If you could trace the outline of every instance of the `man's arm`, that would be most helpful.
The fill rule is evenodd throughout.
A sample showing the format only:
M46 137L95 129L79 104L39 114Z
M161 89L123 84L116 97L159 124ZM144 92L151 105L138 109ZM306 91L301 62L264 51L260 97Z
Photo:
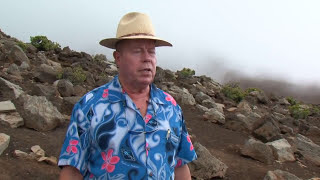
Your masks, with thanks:
M78 169L72 166L64 166L61 171L60 173L60 177L59 180L82 180L83 178L83 177Z
M191 180L191 176L190 171L187 165L187 164L184 165L180 167L176 168L175 169L175 179L178 180Z

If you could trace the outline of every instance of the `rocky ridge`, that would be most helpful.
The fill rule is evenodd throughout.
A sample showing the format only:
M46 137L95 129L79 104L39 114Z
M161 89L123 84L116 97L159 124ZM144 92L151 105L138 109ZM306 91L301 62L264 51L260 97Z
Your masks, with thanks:
M235 150L240 158L249 158L254 161L258 161L268 166L272 166L277 163L299 163L302 169L311 166L315 169L320 168L320 113L314 113L304 118L294 118L290 109L292 105L286 98L267 95L261 90L254 90L249 93L239 102L230 99L222 91L224 86L205 76L185 76L179 72L174 72L157 67L157 73L154 81L157 86L170 94L183 106L188 106L203 114L202 118L198 119L199 123L213 123L223 128L247 135L247 141L237 143ZM69 119L73 106L84 93L110 81L117 72L116 65L101 55L93 57L85 52L76 52L67 47L46 51L39 51L30 44L26 44L25 50L18 46L20 41L7 35L0 31L0 125L6 128L13 128L17 131L22 128L29 128L35 131L45 133L65 125ZM228 179L228 171L233 171L221 160L205 148L206 144L201 145L198 141L201 137L194 135L192 127L189 128L199 159L193 162L189 166L194 179L211 179L215 178ZM15 158L23 157L21 161L35 160L56 166L55 157L44 157L44 150L37 146L35 151L34 144L29 144L32 152L28 154L17 149L12 152L6 150L15 140L10 138L10 134L4 134L0 132L0 156L5 156L5 152ZM266 172L264 179L300 179L298 175L280 169ZM308 179L320 176L319 172L309 172ZM308 109L311 105L307 104L299 104ZM319 108L318 104L311 106Z

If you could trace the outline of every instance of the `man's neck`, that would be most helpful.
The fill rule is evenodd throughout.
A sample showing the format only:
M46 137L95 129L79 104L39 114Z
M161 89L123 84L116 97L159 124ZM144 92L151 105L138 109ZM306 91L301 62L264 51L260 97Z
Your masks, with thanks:
M128 83L125 83L127 82L120 79L122 78L119 78L119 81L121 85L123 90L130 96L130 98L134 100L143 98L147 98L149 97L150 87L149 85L142 86L138 86L135 84L132 85Z

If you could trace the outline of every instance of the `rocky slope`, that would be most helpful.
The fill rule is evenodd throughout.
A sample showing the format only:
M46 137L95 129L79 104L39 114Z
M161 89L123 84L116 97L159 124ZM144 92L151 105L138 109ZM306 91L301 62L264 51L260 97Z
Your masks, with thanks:
M226 87L205 76L194 76L181 71L175 72L157 67L157 74L155 78L156 85L173 96L184 109L186 121L199 157L196 161L189 164L194 179L212 179L217 178L228 179L309 179L320 176L320 124L319 105L297 103L292 99L265 94L261 89L250 89L242 99L237 100L228 95L229 91ZM62 49L58 48L48 51L40 51L30 44L26 44L22 50L20 41L7 35L0 31L0 156L0 179L20 179L26 175L33 179L57 179L59 172L56 163L70 114L73 106L84 93L109 81L118 72L114 63L109 61L102 55L92 56L84 52L76 52L67 47ZM20 163L36 167L35 169L20 165ZM251 170L245 170L243 166L247 166ZM227 86L232 89L237 87ZM244 175L244 171L249 174Z

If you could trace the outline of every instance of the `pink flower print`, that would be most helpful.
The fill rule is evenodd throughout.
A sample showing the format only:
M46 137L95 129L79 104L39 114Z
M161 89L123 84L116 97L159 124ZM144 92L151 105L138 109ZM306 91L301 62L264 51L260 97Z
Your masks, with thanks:
M94 178L94 175L91 173L89 177L90 179Z
M148 157L148 151L150 150L149 147L148 143L146 143L146 154Z
M182 165L182 161L183 160L179 159L176 166L175 165L176 168L181 166Z
M105 98L107 98L109 94L109 89L104 89L102 97Z
M176 102L174 98L169 94L165 92L163 93L166 95L166 99L165 97L166 101L171 101L171 102L175 107L177 103Z
M76 146L78 144L78 140L70 140L69 142L69 146L68 146L66 151L69 153L71 152L75 154L79 151L78 150Z
M191 152L194 148L189 135L187 135L187 140L190 144L190 150Z
M152 117L152 115L148 114L147 114L144 119L145 123L147 124Z
M107 153L107 154L104 152L101 153L101 155L104 161L105 161L102 166L101 169L106 169L106 171L110 173L113 172L115 168L115 163L116 165L119 161L121 159L117 156L112 156L113 150L113 149L109 149Z

